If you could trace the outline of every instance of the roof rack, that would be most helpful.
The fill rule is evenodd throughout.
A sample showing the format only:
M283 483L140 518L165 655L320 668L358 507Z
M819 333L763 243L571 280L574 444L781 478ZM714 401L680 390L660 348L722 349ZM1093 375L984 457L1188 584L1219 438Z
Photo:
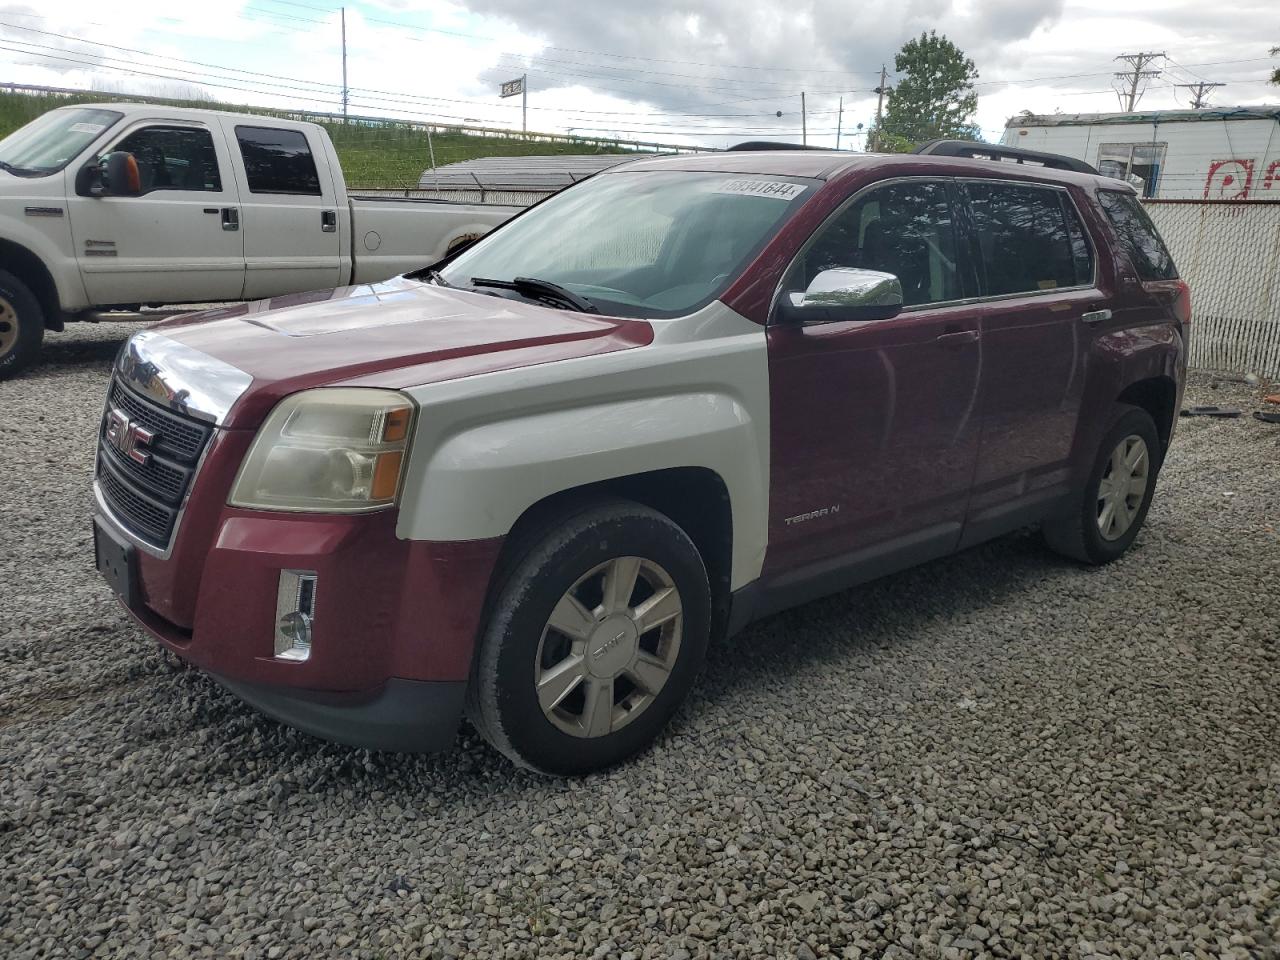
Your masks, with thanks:
M924 143L914 149L912 153L935 156L964 157L997 161L1033 164L1055 169L1098 175L1098 171L1086 162L1071 157L1008 146L957 140L938 139Z
M819 150L824 148L792 143L764 141L746 141L726 148L726 152L743 151L766 151L789 150Z

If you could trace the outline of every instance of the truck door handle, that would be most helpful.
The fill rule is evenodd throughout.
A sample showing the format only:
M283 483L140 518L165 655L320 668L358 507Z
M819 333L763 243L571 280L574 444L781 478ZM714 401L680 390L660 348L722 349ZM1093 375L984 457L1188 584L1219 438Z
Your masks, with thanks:
M239 227L238 209L233 207L225 207L221 209L221 223L223 231L237 231Z
M321 211L321 228L323 232L336 232L337 226L337 222L336 211L330 210Z
M935 339L939 343L948 346L958 346L978 341L980 334L977 329L968 329L970 330L948 331L940 335Z
M1092 325L1112 319L1112 311L1109 309L1102 309L1093 311L1086 312L1081 315L1081 320L1087 324Z

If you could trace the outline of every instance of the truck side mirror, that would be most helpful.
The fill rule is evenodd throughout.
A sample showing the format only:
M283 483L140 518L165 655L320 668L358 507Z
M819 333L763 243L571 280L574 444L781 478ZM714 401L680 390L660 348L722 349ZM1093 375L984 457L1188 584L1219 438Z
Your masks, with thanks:
M136 158L128 151L116 151L107 155L99 162L86 164L77 172L75 187L77 195L98 197L109 196L138 196L141 192L141 177Z
M898 315L903 307L903 294L900 280L889 272L841 267L820 271L804 292L783 293L777 305L777 317L781 322L795 324L824 322L874 321L888 319Z

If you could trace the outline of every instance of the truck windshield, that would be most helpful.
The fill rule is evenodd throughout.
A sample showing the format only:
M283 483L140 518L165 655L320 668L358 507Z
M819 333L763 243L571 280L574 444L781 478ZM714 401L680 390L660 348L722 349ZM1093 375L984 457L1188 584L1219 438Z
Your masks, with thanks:
M123 115L116 111L95 108L83 107L55 110L45 114L0 141L0 169L17 176L34 177L46 176L60 171L103 131L119 120Z
M499 282L527 278L554 283L588 300L603 313L616 316L656 318L678 316L698 309L720 295L811 191L814 181L773 176L675 171L605 173L559 193L472 246L435 275L448 286L489 290ZM475 277L488 282L473 285Z

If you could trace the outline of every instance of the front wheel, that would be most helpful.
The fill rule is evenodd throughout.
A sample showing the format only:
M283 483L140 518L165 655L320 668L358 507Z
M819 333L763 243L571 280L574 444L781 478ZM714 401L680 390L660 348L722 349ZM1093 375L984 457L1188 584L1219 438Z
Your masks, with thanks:
M1146 411L1136 407L1120 406L1115 421L1104 437L1083 490L1069 510L1043 523L1043 537L1051 549L1071 558L1097 565L1115 560L1128 550L1142 526L1150 506L1162 457L1162 449L1155 423Z
M597 505L553 523L507 575L482 638L468 692L468 715L480 734L515 763L541 772L563 775L583 774L618 763L651 744L687 695L704 657L710 629L710 594L707 574L697 549L684 531L666 516L636 503L617 501Z
M7 271L0 270L0 380L14 376L38 358L44 336L44 316L39 301L24 283Z

